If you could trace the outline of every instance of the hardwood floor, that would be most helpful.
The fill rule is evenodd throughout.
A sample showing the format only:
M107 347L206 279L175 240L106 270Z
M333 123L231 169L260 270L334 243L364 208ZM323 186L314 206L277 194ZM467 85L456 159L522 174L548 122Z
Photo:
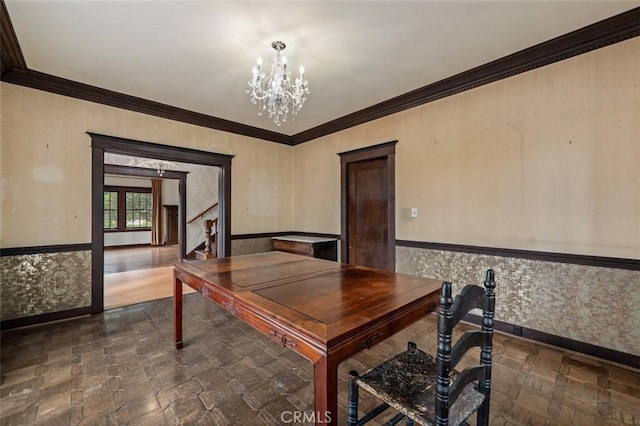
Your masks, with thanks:
M172 264L178 260L178 245L125 248L105 248L104 260L104 308L109 309L170 297L173 293L173 269ZM194 291L187 286L183 286L183 295Z
M173 295L173 266L163 266L154 268L105 274L104 280L105 292L104 298L105 309L109 309L170 297ZM195 290L183 285L183 294L191 293Z
M0 383L0 425L90 425L99 424L164 425L187 424L218 425L274 425L291 424L293 411L313 412L313 367L311 363L256 331L199 294L190 294L184 298L185 347L178 351L173 347L172 300L164 299L107 311L101 314L29 328L2 332ZM514 336L497 333L495 339L490 418L491 426L514 425L640 425L640 371L576 353L539 344ZM419 347L433 353L436 345L436 316L430 315L407 328L344 362L339 367L339 403L338 424L346 424L346 380L349 369L363 371L405 348L407 340L414 340ZM377 401L362 391L360 407L365 409ZM464 324L456 329L456 336L476 326Z
M179 245L153 246L137 246L129 248L119 247L113 248L105 247L104 254L104 273L107 274L119 272L138 270L166 266L170 266L179 259Z

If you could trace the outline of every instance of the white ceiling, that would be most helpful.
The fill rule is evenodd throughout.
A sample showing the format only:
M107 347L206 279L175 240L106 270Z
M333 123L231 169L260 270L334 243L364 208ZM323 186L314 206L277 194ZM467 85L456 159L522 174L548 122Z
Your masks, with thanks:
M339 1L297 2L245 1L30 1L6 0L7 8L29 69L114 91L289 135L297 133L604 19L639 6L639 1ZM304 64L312 93L296 119L277 128L266 115L260 116L244 90L257 57L261 56L269 65L274 52L270 45L273 40L284 40L287 45L285 53L293 70Z

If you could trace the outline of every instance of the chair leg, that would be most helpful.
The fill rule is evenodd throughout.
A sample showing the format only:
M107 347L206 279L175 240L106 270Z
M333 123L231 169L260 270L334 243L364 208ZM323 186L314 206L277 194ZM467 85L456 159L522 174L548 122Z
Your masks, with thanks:
M489 408L490 402L489 395L487 395L484 400L482 404L479 408L477 412L477 426L489 426Z
M407 352L411 353L415 353L417 351L417 347L416 343L409 341L407 345ZM405 422L406 426L413 426L414 424L413 420L411 418L407 417L406 416Z
M349 372L348 386L347 387L348 397L347 426L356 426L358 419L358 408L359 388L355 380L358 378L358 373L353 370Z

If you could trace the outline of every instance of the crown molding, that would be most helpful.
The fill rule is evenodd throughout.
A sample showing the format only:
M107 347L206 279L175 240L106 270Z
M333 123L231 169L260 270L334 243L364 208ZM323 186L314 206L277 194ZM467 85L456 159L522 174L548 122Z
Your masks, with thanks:
M2 24L2 81L124 109L222 131L293 146L446 97L572 57L640 35L640 6L628 11L464 72L315 127L291 136L207 115L77 82L32 70L27 67L3 0L0 0Z
M2 75L2 80L11 83L62 95L159 117L236 134L289 145L291 144L290 136L191 111L156 102L85 84L28 69L24 72L10 71Z
M21 71L27 70L26 63L24 58L6 7L4 0L0 0L0 23L1 27L0 36L0 42L2 54L1 57L1 74L12 70Z
M328 122L294 135L292 145L296 145L361 124L412 108L537 68L541 67L640 35L640 7L628 11L515 53L437 82Z

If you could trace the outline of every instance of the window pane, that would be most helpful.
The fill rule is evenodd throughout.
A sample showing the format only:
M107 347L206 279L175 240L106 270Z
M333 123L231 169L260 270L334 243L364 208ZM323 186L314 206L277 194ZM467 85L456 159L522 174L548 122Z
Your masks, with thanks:
M104 229L117 229L118 225L117 217L118 205L118 193L115 191L104 191L104 200L103 225Z
M151 202L150 197L146 199L147 203L147 208L144 215L146 225L144 226L148 227L152 227L152 213Z
M151 211L152 202L151 193L135 192L127 192L125 197L126 201L126 228L130 229L141 228L150 228L152 224L152 209Z

